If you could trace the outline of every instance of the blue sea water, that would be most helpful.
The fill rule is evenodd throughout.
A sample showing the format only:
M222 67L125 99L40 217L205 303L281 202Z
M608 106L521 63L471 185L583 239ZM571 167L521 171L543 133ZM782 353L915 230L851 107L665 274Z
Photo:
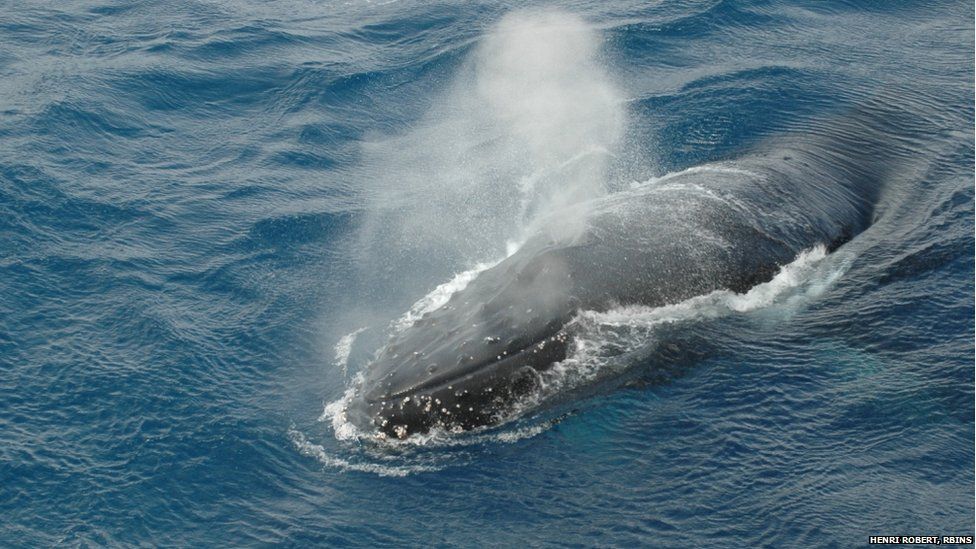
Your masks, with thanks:
M493 546L863 546L871 535L972 535L974 530L974 12L972 2L674 1L565 2L554 30L540 23L538 6L480 2L250 1L6 3L0 21L0 546L88 545ZM785 132L816 131L865 101L890 105L914 120L888 137L911 152L883 188L874 225L824 260L837 268L802 299L663 328L668 344L631 369L626 382L595 389L554 413L534 410L496 429L385 445L346 437L322 409L342 398L399 316L452 277L503 254L526 210L518 191L567 153L584 156L603 145L606 192L746 151ZM497 33L506 20L524 31L513 39ZM620 133L603 139L608 119Z

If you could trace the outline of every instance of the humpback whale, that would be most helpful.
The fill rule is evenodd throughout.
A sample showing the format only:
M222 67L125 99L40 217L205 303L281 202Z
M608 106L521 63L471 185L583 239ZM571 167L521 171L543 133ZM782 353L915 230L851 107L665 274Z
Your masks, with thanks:
M890 167L876 117L860 112L831 122L811 134L780 138L739 158L691 168L628 191L617 192L554 215L512 255L479 274L445 303L394 336L367 368L343 414L360 429L400 438L432 429L467 430L499 423L513 402L537 389L539 374L566 358L572 338L566 326L581 311L604 311L623 305L665 306L721 289L741 293L771 278L802 251L823 244L830 252L870 226L880 188ZM582 229L569 237L547 229L566 216L582 219Z

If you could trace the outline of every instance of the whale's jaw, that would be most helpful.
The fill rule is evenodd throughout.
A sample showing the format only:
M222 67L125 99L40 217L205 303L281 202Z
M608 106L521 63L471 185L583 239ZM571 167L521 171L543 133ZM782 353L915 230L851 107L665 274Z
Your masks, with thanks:
M497 356L457 376L437 380L432 383L422 379L413 387L395 392L383 390L383 383L362 388L345 410L346 418L362 429L374 430L386 437L400 438L437 429L453 432L464 431L499 423L512 413L512 406L525 396L539 389L539 373L565 358L567 353L567 337L563 331L534 342L522 349Z

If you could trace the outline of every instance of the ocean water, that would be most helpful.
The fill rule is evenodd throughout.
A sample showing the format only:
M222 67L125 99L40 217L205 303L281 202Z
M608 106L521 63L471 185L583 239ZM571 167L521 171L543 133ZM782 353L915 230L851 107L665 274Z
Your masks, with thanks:
M0 26L0 546L250 546L838 546L865 545L870 535L972 535L974 530L974 10L971 2L573 1L558 6L475 2L247 2L7 2ZM885 178L871 227L831 254L813 248L748 295L723 293L660 309L625 309L584 315L594 347L644 341L648 350L610 382L594 384L555 408L531 408L502 426L467 434L438 433L394 443L359 437L336 419L336 407L391 332L512 251L536 223L564 205L659 183L669 174L737 156L786 134L816 135L865 103L901 112L883 136L904 152Z

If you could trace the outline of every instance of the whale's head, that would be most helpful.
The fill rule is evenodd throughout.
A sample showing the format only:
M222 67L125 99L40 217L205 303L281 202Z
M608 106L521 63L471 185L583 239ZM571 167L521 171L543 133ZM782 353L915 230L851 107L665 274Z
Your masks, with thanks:
M401 438L437 427L449 430L466 430L496 423L505 417L514 401L537 388L539 371L565 358L567 338L562 329L581 303L572 290L572 274L568 269L564 248L520 253L481 273L462 290L458 291L442 306L425 314L410 326L394 335L369 366L354 398L345 411L347 418L361 429L379 432Z
M458 346L458 361L452 367L438 368L436 364L424 365L429 356L412 350L405 356L399 355L400 346L387 347L374 363L376 372L387 371L383 376L371 375L363 381L358 392L345 411L346 417L361 429L400 438L438 428L448 431L463 431L502 422L519 398L538 389L538 372L566 357L566 336L557 331L550 336L534 338L521 348L518 343L506 345L492 336L485 336L478 344L482 350L493 349L495 356L475 358L485 352L472 350L470 355L463 354L465 348L474 347L473 343Z

